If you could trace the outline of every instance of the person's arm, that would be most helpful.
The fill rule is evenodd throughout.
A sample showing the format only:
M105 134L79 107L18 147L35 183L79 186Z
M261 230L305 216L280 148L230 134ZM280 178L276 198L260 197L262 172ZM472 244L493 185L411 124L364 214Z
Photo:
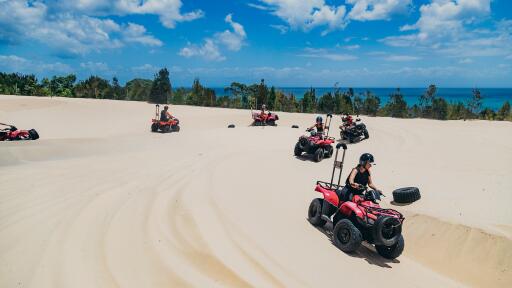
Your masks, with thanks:
M371 188L376 191L379 191L380 193L380 191L374 184L372 180L370 172L369 171L368 186ZM382 192L381 193L382 195Z
M356 174L357 174L357 169L355 168L353 168L351 173L349 177L349 182L350 186L356 189L357 189L361 188L358 186L361 185L354 182Z

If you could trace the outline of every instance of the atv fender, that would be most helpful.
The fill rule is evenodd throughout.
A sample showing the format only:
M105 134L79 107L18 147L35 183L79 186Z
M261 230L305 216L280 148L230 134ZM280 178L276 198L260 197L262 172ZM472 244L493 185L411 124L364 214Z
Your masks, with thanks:
M347 201L342 204L340 208L340 212L344 215L348 216L352 214L353 213L359 218L363 218L364 216L364 212L358 207L356 203L349 201Z
M317 185L315 189L315 191L322 193L324 197L324 200L337 207L338 207L339 203L339 199L335 191L327 189L324 188L319 185Z

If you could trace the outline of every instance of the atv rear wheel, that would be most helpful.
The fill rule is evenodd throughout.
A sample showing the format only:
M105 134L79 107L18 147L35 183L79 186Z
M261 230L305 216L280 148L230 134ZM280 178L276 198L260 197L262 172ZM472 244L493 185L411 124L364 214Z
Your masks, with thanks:
M315 151L314 156L314 161L316 162L320 162L324 157L324 153L325 153L323 149L321 148L319 148Z
M301 147L300 142L297 142L294 149L294 155L298 157L301 156L302 152L302 151Z
M334 148L330 145L326 147L325 152L325 158L330 158L333 154L334 149L332 149Z
M158 124L157 123L153 123L151 126L151 131L153 132L157 132L158 130Z
M322 214L322 208L324 200L319 198L315 198L317 199L313 199L309 207L308 212L308 219L311 224L315 226L319 226L321 227L325 225L327 221L321 218Z
M378 254L387 259L394 259L398 257L402 254L405 245L403 236L401 234L398 239L397 243L391 246L377 245L375 245L376 251L377 249Z
M352 252L358 249L361 244L362 240L362 235L360 231L347 219L341 219L335 226L333 232L333 241L334 245L344 252Z
M393 191L393 200L398 203L411 203L420 199L421 197L419 189L416 187L407 187L403 188L400 188Z

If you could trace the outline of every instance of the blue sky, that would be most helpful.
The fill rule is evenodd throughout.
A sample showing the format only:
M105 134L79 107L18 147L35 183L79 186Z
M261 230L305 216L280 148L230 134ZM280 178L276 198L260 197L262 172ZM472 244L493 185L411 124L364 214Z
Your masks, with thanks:
M190 86L196 76L208 87L222 87L234 81L252 83L264 78L268 84L279 86L333 86L335 82L344 87L424 87L432 83L442 87L512 87L512 2L505 0L347 0L343 1L315 0L114 0L38 1L16 0L0 0L0 71L33 73L40 77L73 73L82 79L90 75L97 75L108 78L116 76L123 82L136 77L149 78L161 67L167 67L171 73L171 80L174 86Z

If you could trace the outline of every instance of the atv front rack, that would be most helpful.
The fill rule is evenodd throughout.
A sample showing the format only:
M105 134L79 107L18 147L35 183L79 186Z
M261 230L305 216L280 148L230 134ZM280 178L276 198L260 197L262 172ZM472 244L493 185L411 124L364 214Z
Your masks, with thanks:
M402 223L405 219L405 217L399 212L393 209L385 208L381 208L368 206L361 204L359 204L359 206L364 208L366 214L371 213L371 214L388 216L393 217L399 219L400 223Z

